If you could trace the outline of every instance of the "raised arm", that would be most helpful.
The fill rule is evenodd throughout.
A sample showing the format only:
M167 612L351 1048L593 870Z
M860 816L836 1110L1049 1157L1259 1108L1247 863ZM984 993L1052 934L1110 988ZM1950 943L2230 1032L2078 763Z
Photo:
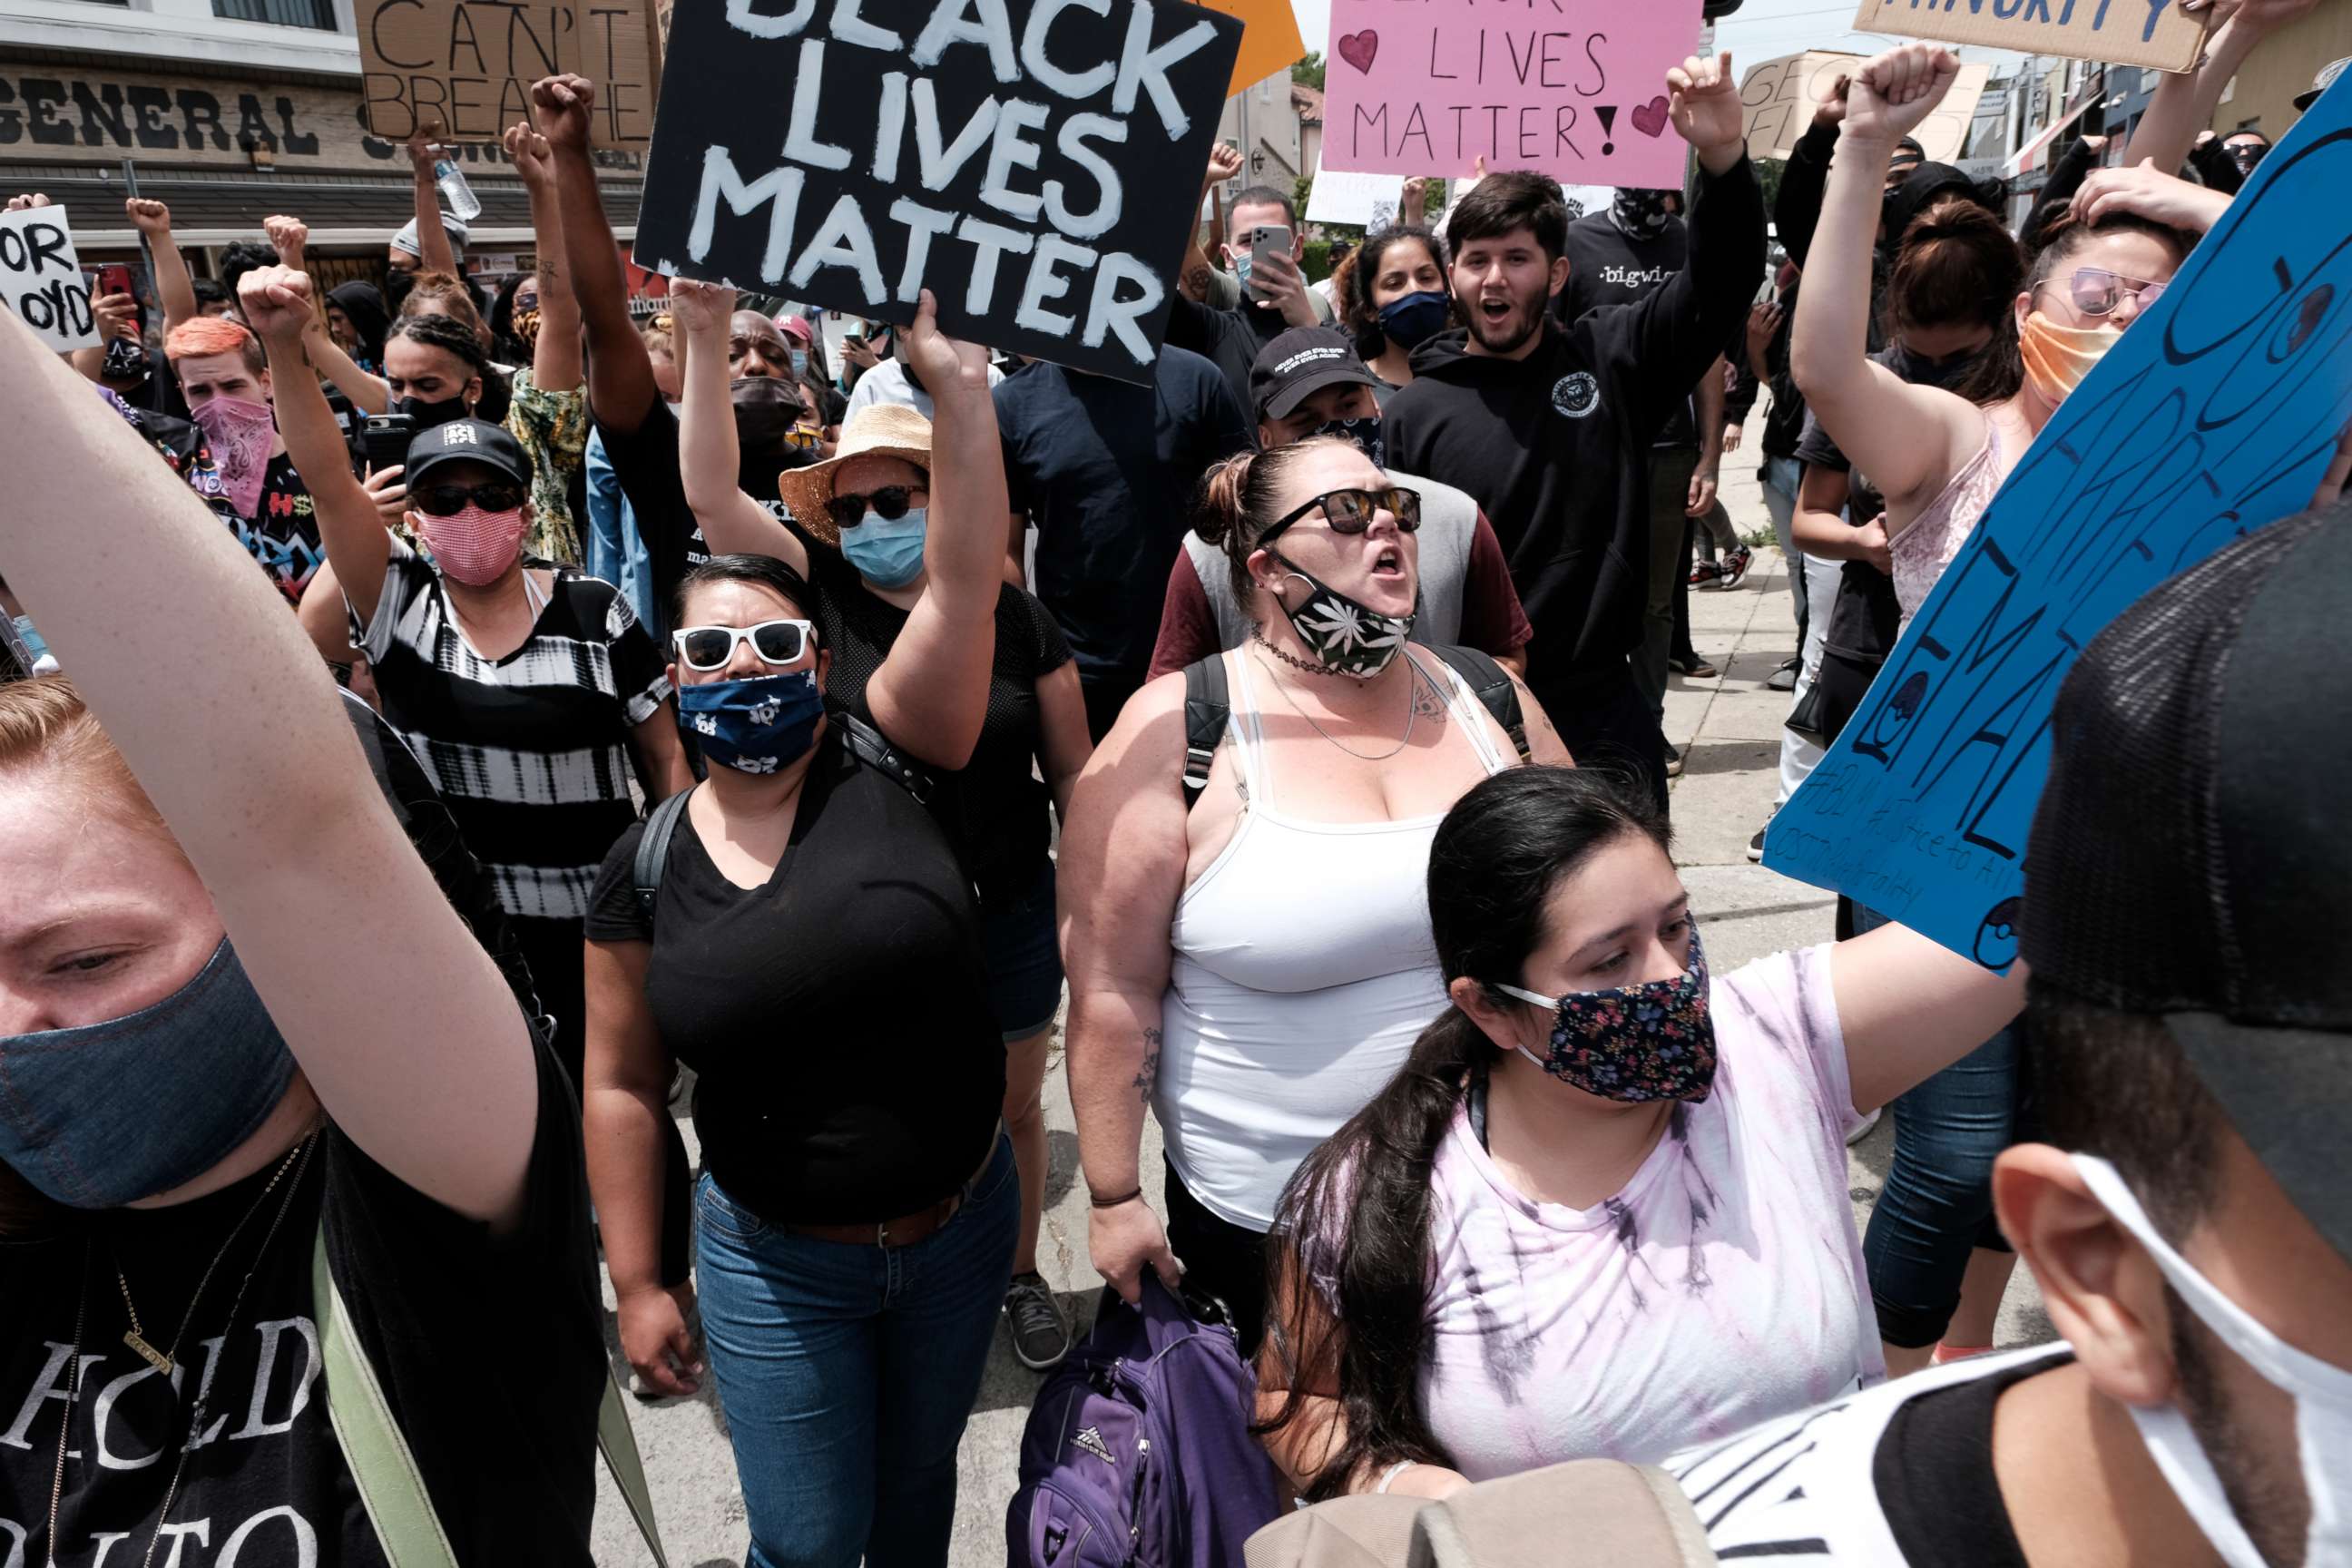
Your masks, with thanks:
M1853 465L1870 476L1891 503L1937 486L1982 441L1982 418L1968 403L1939 389L1909 385L1867 357L1872 258L1885 168L1897 140L1927 117L1958 76L1958 61L1943 47L1914 43L1874 58L1850 86L1847 110L1805 276L1790 345L1792 374L1812 414Z
M565 392L580 386L583 373L580 306L572 285L569 263L564 246L555 163L548 140L525 122L519 122L505 133L504 149L526 184L535 245L540 305L540 327L534 346L533 384L544 391Z
M1834 945L1832 973L1841 1028L1845 1043L1853 1107L1862 1113L1875 1110L1974 1049L2018 1015L2024 1004L2027 966L2021 959L2005 977L1901 925L1890 925Z
M426 128L421 122L409 139L406 149L412 164L415 211L422 271L445 271L459 276L459 268L442 220L434 167L436 159L434 143Z
M1009 501L985 348L949 339L937 329L935 297L924 289L915 323L898 335L898 353L934 395L931 477L925 548L926 588L866 689L876 723L894 742L942 767L961 768L968 762L981 733L991 679Z
M127 196L124 203L126 215L145 240L150 254L157 299L163 313L165 332L199 314L190 272L173 236L169 208L161 201Z
M534 116L551 155L563 266L586 331L589 402L594 418L615 432L635 432L660 396L645 343L628 313L625 281L614 236L601 204L590 146L594 86L579 76L556 76L541 79L531 89Z
M740 449L730 390L728 330L737 298L734 289L679 278L672 281L669 298L677 341L682 352L682 398L678 408L680 475L686 498L713 552L772 555L805 576L810 569L806 547L793 532L739 485Z
M2193 70L2162 75L2126 147L2123 162L2126 167L2151 160L2157 169L2170 175L2185 163L2200 132L2208 128L2228 86L2266 34L2312 10L2317 0L2218 0L2211 9L2220 25L2209 35L2203 54Z
M331 679L251 557L136 436L13 319L0 320L0 384L11 388L9 418L0 422L0 460L13 476L10 504L0 510L0 564L206 887L238 958L321 1102L347 1136L401 1180L459 1213L499 1225L517 1218L536 1131L537 1072L529 1029L504 978L447 900L375 785ZM271 302L283 313L308 309L299 298Z
M384 414L390 407L390 393L387 382L362 370L334 342L326 325L322 298L318 295L314 284L312 314L305 329L302 347L315 371L345 395L364 414ZM306 273L308 226L303 221L290 216L278 215L264 219L264 231L279 258L280 265L298 273Z
M330 563L352 607L363 624L373 617L387 572L392 546L373 498L351 470L349 449L331 411L305 347L306 331L312 316L310 279L286 267L255 268L239 281L239 304L247 322L263 342L270 368L278 431L313 500L314 512Z
M1237 176L1244 165L1240 152L1232 142L1219 142L1213 147L1203 183L1192 209L1186 250L1178 280L1181 296L1197 303L1216 304L1209 295L1213 269L1201 243L1200 206L1218 185Z
M1779 238L1790 258L1801 268L1809 265L1808 258L1820 216L1827 176L1845 110L1850 78L1839 77L1829 97L1816 107L1812 120L1787 159L1774 201L1773 220Z

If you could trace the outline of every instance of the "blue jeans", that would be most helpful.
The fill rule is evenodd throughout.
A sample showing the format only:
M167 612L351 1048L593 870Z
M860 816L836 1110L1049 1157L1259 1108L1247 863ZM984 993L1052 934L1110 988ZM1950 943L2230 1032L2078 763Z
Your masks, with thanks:
M812 1239L768 1224L730 1200L707 1173L698 1187L698 1297L709 1356L733 1447L751 1536L747 1568L821 1565L935 1568L947 1560L957 1492L957 1449L976 1397L1006 1289L1019 1215L1019 1187L1010 1141L1000 1133L992 1154L950 1223L920 1242L893 1249Z
M2006 1026L1967 1056L1896 1098L1890 1105L1895 1130L1894 1158L1864 1237L1865 1259L1882 1341L1901 1348L1932 1346L1941 1339L1956 1309L1970 1252L1975 1247L2009 1250L1993 1216L1989 1178L1996 1155L2014 1140L2024 1058L2024 1027L2021 1020ZM1858 904L1853 914L1856 935L1890 922L1883 914Z

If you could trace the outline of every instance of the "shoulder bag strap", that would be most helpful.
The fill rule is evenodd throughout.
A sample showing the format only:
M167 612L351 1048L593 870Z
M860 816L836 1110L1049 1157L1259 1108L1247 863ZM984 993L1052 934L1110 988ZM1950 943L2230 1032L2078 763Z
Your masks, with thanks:
M1184 668L1186 752L1181 777L1185 810L1189 813L1207 786L1215 752L1230 721L1230 699L1223 654L1213 654Z
M457 1568L457 1560L410 1450L352 1329L330 1268L322 1218L312 1247L313 1319L320 1337L329 1421L390 1568ZM657 1568L667 1567L642 1464L623 1396L608 1363L606 1382L598 1418L598 1446Z
M1485 652L1464 645L1435 646L1431 650L1461 678L1512 741L1522 765L1530 762L1531 756L1518 690L1503 666Z
M692 788L680 791L656 805L648 816L632 863L633 888L641 916L650 924L655 912L659 887L678 818L683 815Z
M896 748L880 731L845 712L835 712L827 716L841 726L853 752L860 762L884 773L908 792L919 804L929 805L935 781L916 763Z

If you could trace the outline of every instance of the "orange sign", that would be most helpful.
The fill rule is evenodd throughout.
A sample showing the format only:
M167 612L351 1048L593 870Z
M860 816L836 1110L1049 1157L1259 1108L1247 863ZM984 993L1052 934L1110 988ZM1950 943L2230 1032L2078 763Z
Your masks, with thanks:
M1228 89L1228 97L1300 61L1308 53L1288 0L1196 0L1199 4L1242 20L1245 28Z

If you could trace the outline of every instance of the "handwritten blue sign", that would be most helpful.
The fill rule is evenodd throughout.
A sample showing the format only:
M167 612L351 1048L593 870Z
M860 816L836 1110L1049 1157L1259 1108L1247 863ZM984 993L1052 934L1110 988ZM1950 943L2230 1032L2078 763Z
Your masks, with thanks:
M2004 970L2015 956L2027 836L2050 763L2052 704L2084 646L2131 603L2231 540L2306 508L2352 414L2352 88L2332 89L2268 156L2154 307L2141 315L2044 427L1920 610L1832 748L1769 825L1765 866L1845 894L1990 967Z

